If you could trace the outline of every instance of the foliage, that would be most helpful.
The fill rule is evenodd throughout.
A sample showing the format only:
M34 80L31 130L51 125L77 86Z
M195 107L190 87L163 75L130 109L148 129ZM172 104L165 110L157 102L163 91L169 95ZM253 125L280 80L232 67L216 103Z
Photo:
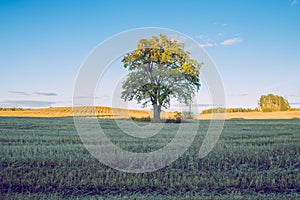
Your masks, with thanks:
M162 119L158 121L154 121L149 117L145 118L141 118L131 117L132 120L136 122L152 122L150 121L154 122L169 123L181 123L183 119L187 119L189 118L185 118L185 117L182 112L175 111L174 113L174 117L172 118Z
M260 111L256 108L254 109L248 108L210 108L212 109L207 109L202 111L201 114L219 113L224 113L224 112L228 113L243 112L255 112Z
M299 111L300 109L298 108L291 108L289 102L281 96L276 95L272 94L267 94L269 95L262 95L259 100L258 106L259 107L254 109L248 108L215 108L207 109L202 111L201 114L220 113L224 113L224 112L228 113L243 112L256 112L260 111L264 112L281 111L288 111L286 110L293 111Z
M290 105L289 103L284 97L272 94L267 94L269 95L263 95L260 97L258 105L260 110L263 112L281 111L286 111L290 109Z
M174 114L174 118L172 119L168 119L167 118L166 123L181 123L182 121L182 119L183 117L181 112L175 111Z
M122 61L124 65L130 72L123 84L122 98L126 101L135 100L145 106L151 103L154 111L154 118L159 119L161 110L162 107L167 108L169 107L171 98L175 98L182 103L188 104L199 89L200 85L199 75L201 65L196 60L189 58L189 52L184 51L184 44L180 43L175 40L167 38L165 35L161 34L158 36L153 36L149 39L142 39L138 41L137 48L133 51L125 56Z
M197 158L199 147L209 126L210 121L202 121L199 125L199 132L194 142L184 155L168 166L160 170L151 173L133 174L121 172L110 168L102 164L90 155L83 145L74 127L73 118L8 118L2 117L0 121L0 193L3 199L119 199L143 198L150 199L156 198L163 199L292 199L299 199L299 166L300 120L231 120L227 121L221 137L213 151L206 157L202 159ZM144 140L123 134L113 120L105 119L100 119L99 122L113 143L128 151L145 152L153 151L161 148L173 139L180 125L176 124L166 124L162 131L156 135Z
M0 111L19 111L26 110L22 108L18 108L14 107L15 108L0 108Z
M300 111L300 108L290 108L289 111Z
M185 119L193 119L193 113L189 111L183 111L182 114L182 118Z
M203 114L218 113L222 113L226 112L226 108L212 108L204 110L200 113Z
M151 118L149 117L139 118L135 117L131 117L131 121L132 120L136 122L151 122Z

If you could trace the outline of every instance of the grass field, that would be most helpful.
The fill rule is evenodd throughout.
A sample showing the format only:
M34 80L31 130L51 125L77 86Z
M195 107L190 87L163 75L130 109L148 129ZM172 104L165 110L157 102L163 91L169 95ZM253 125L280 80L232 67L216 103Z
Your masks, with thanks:
M200 120L199 132L190 148L183 156L170 165L155 172L136 174L132 174L118 171L105 166L90 155L83 145L75 129L73 118L40 118L0 117L0 199L107 199L177 199L300 199L300 119L280 120L226 120L222 135L216 146L208 156L202 159L198 159L198 152L210 121ZM146 152L161 148L173 138L180 124L166 124L165 128L157 135L144 140L138 139L122 134L113 119L99 119L101 125L107 130L106 134L114 143L127 150L138 152ZM144 125L141 121L140 125Z

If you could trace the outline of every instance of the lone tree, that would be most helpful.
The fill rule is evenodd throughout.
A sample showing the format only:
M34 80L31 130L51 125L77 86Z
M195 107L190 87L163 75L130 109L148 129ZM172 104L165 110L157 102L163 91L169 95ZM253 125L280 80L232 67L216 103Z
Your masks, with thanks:
M160 120L161 107L167 108L169 107L171 98L176 98L181 103L189 104L193 97L200 87L200 81L199 76L201 64L189 57L190 53L184 50L184 44L160 34L159 36L153 36L149 39L142 39L138 41L137 48L122 59L125 68L127 68L130 72L127 78L123 83L122 98L126 101L130 101L134 99L144 107L151 103L154 111L154 120L156 121Z
M260 98L258 105L260 110L264 112L281 111L285 111L290 109L290 105L289 103L284 97L272 94L267 94L269 95L262 95Z

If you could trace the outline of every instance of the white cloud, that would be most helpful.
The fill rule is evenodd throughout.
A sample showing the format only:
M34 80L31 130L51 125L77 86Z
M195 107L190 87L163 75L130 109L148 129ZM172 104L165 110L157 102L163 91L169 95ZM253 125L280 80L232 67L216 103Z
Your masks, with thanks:
M296 5L297 3L298 5L298 0L292 0L291 3L292 6Z
M242 42L242 39L237 37L235 38L224 40L223 42L219 43L224 46L229 45L231 45Z

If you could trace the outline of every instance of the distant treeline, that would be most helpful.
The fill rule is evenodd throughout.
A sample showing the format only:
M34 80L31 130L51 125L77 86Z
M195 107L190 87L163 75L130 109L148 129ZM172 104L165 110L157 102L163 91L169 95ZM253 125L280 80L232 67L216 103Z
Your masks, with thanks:
M20 108L0 108L0 111L21 111L26 109Z
M224 112L228 113L243 112L255 112L259 111L258 108L253 109L251 108L210 108L212 109L207 109L202 111L201 114L219 113L224 113Z
M300 108L290 108L289 111L300 111Z
M210 108L212 109L207 109L202 111L201 114L219 113L227 113L244 112L273 112L271 111L265 111L265 110L263 111L258 108L253 109L249 108ZM300 111L300 108L290 108L286 111Z
M220 113L224 113L224 112L228 113L241 112L264 112L283 111L300 111L300 108L291 108L290 104L289 103L284 97L277 95L272 94L268 94L266 95L262 95L259 100L258 103L258 107L254 109L248 108L215 108L204 110L203 110L201 114Z

